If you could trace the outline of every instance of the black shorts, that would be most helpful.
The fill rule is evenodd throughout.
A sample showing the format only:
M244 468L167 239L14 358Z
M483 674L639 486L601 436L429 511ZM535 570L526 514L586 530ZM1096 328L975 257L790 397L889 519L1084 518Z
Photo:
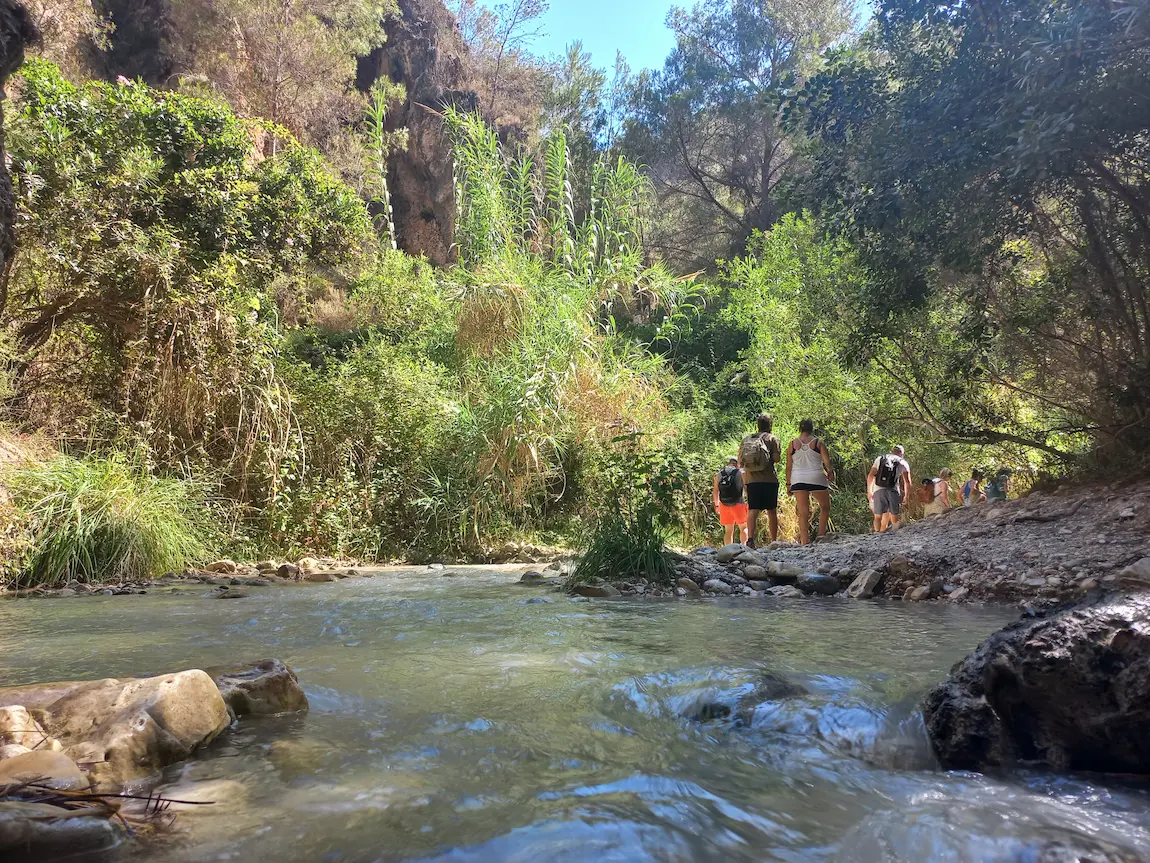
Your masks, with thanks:
M776 510L778 505L779 482L755 482L745 484L748 509L757 511Z
M791 486L791 492L798 491L815 492L826 491L830 488L825 485L821 485L806 483L796 483Z

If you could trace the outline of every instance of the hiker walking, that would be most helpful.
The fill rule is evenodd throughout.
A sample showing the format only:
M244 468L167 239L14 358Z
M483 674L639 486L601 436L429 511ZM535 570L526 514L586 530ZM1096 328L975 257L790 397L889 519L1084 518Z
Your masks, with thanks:
M1007 500L1010 480L1012 473L1010 468L1003 467L999 469L991 480L987 483L985 491L985 498L986 502L1003 501Z
M769 542L777 540L778 526L777 514L779 482L775 467L781 460L781 449L779 441L772 433L773 416L762 412L757 418L757 432L744 438L740 446L738 463L743 468L748 511L746 545L755 548L759 515L765 511L768 517L768 528Z
M951 499L952 491L950 484L953 473L949 468L943 468L938 477L923 479L919 489L920 501L923 505L924 516L939 514L952 507Z
M715 509L724 528L724 544L734 543L735 529L739 529L740 541L746 542L748 538L747 520L748 516L748 508L744 498L744 485L743 472L738 463L738 457L734 455L728 457L727 464L715 475L713 487Z
M961 494L964 506L968 507L980 503L985 502L986 496L981 486L984 475L980 469L974 468L971 473L971 478L963 485Z
M818 505L819 515L818 536L824 536L829 526L830 510L830 485L834 480L835 473L831 463L829 451L824 442L813 435L813 420L804 418L799 425L800 435L789 444L787 456L786 479L788 493L795 496L800 545L810 544L809 527L812 495Z
M904 448L900 445L895 445L889 452L876 458L867 477L868 495L874 514L873 526L874 532L883 532L898 524L903 508L910 501L911 475L910 467L904 457Z

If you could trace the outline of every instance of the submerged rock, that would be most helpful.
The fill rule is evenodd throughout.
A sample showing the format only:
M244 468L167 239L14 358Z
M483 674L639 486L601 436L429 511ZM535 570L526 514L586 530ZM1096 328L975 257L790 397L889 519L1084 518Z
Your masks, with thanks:
M266 659L252 664L205 669L216 685L224 701L235 716L263 715L305 711L309 708L307 697L299 685L297 675L279 659Z
M833 595L841 589L839 581L832 576L818 573L807 573L797 578L795 586L805 594L815 594L827 596Z
M0 802L0 858L7 863L31 863L58 859L79 860L103 859L104 855L116 848L122 841L122 827L110 819L111 813L100 810L90 810L98 814L86 815L47 804L10 801Z
M530 586L535 586L545 584L547 579L543 574L537 571L529 571L524 573L519 580L518 584Z
M1057 769L1140 774L1150 774L1150 648L1150 594L1115 595L1044 618L1018 621L988 638L952 672L950 678L927 694L923 710L933 749L945 768L981 770L1021 762L1041 764Z

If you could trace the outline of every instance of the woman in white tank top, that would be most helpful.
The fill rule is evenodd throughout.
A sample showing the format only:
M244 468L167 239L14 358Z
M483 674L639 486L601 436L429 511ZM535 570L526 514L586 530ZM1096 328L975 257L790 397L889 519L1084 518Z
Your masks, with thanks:
M787 491L796 498L796 513L799 524L799 540L802 545L809 544L810 499L813 494L819 510L818 536L825 535L829 526L830 506L830 484L835 476L826 445L813 435L813 421L805 418L799 424L800 435L788 446L786 474Z

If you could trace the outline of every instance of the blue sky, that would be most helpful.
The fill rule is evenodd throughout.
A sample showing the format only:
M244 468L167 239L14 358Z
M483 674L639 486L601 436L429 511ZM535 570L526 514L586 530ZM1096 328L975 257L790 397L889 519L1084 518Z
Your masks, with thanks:
M530 45L532 52L545 57L564 54L567 44L577 40L582 41L585 51L589 51L596 66L609 70L613 68L617 50L622 52L634 72L645 68L659 69L675 44L674 35L665 25L666 13L675 5L691 8L695 0L573 0L550 0L550 7L542 23L543 34ZM854 0L854 8L861 21L870 16L870 0Z
M673 33L664 25L666 14L673 5L691 5L691 1L657 0L552 0L542 26L546 34L535 40L531 48L534 53L546 56L562 54L569 43L577 40L582 41L585 51L590 52L595 65L607 69L613 68L617 49L621 50L634 71L644 68L661 68L674 43Z

